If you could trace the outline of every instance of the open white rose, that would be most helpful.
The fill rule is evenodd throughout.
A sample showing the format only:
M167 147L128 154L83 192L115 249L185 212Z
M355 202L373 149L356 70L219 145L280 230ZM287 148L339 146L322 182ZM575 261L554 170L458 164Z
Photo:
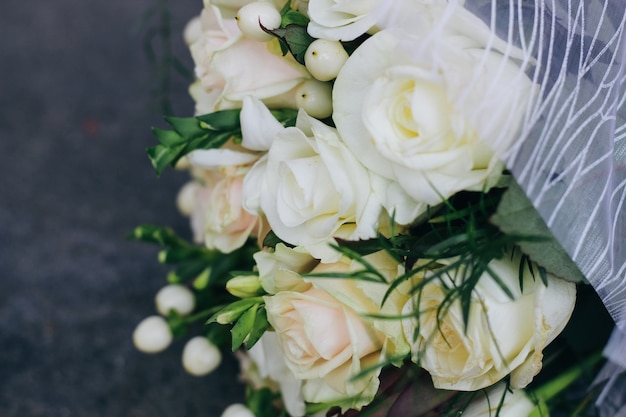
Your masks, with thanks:
M537 273L536 280L525 262L523 272L523 291L519 290L520 256L507 254L503 259L491 261L488 266L514 295L513 301L487 272L483 273L473 291L468 325L465 329L460 302L457 298L443 314L438 315L438 310L448 293L445 289L460 284L465 272L456 268L426 284L420 294L405 306L405 314L415 314L419 311L419 331L413 346L414 359L430 373L436 388L469 391L474 391L491 385L510 374L512 388L524 388L542 368L542 351L565 327L574 308L576 290L574 284L548 275L548 287L544 286ZM417 324L416 318L403 320L407 339L412 340Z
M496 183L504 167L493 151L507 149L515 139L534 85L513 60L497 51L485 49L485 26L477 19L454 18L450 22L464 22L463 32L446 31L445 23L424 22L426 29L437 27L437 32L430 32L419 25L413 37L404 31L401 38L387 31L381 31L363 43L351 56L341 70L334 85L333 97L334 119L338 130L347 145L366 167L380 175L374 185L379 199L399 224L408 224L430 205L435 205L460 190L486 190ZM476 26L476 39L466 35L472 25ZM460 8L451 8L450 13L469 13Z
M195 66L195 72L203 91L198 91L196 86L192 91L193 97L198 100L197 111L202 112L241 107L242 98L249 95L262 99L271 106L294 107L295 99L294 91L300 83L310 77L305 68L290 57L284 57L270 49L270 44L249 39L242 35L234 18L223 18L219 8L207 1L201 15L202 33L190 47Z
M311 36L318 38L333 40L350 41L369 31L376 23L375 11L377 6L382 0L309 0L308 13L311 20L307 29Z
M292 245L305 247L312 255L325 261L338 259L338 253L327 246L335 236L355 240L375 236L381 206L373 196L368 173L343 143L334 129L300 111L295 127L265 126L264 121L270 118L269 111L257 102L250 102L254 111L248 111L251 107L245 102L241 117L244 145L259 149L264 148L260 144L270 145L268 153L257 162L246 176L244 183L244 207L253 213L264 214L270 226L276 235ZM250 130L264 137L254 139L259 146L252 145L247 134Z

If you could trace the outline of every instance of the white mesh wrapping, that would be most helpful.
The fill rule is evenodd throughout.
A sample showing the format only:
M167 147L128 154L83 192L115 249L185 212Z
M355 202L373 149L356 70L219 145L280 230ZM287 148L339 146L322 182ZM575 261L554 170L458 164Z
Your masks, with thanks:
M555 236L597 291L620 328L626 330L626 20L626 0L469 0L465 1L409 0L381 1L378 15L380 28L408 27L403 22L425 18L398 11L409 2L417 2L446 10L442 19L454 30L464 34L464 24L455 21L453 10L460 5L485 22L485 33L474 30L473 37L482 39L485 51L499 51L503 61L512 60L519 66L520 76L526 73L534 82L538 91L522 108L506 107L499 113L483 114L479 105L468 118L473 121L490 118L494 126L501 125L503 120L512 120L492 144L524 190ZM508 88L496 75L490 89ZM439 21L432 32L434 39L446 24ZM400 43L404 53L412 54L410 42ZM512 138L508 129L516 130Z

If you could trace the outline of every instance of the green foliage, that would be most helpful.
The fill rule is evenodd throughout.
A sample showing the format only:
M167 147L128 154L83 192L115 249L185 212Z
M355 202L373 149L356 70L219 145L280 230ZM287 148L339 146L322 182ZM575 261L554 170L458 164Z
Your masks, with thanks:
M160 144L147 149L148 155L158 175L160 175L167 166L174 166L180 158L197 149L208 149L219 148L232 138L236 140L241 138L241 132L239 120L240 110L223 110L199 117L187 118L166 117L165 119L173 130L165 130L154 128L153 132Z
M270 325L267 319L267 315L262 297L255 297L238 300L227 305L214 314L206 323L233 324L231 329L232 341L232 350L235 351L244 344L249 349L257 342Z
M241 142L240 109L218 111L208 114L189 118L165 117L166 122L171 126L172 130L153 128L153 132L160 144L148 148L147 153L157 174L160 175L167 166L175 166L179 159L195 150L212 149L219 148L231 139L236 143ZM294 109L278 109L271 111L276 119L285 126L293 126L298 112Z
M161 263L174 266L167 276L168 282L173 283L190 284L195 291L197 305L196 312L190 316L181 316L173 312L168 315L168 321L175 335L179 336L184 334L190 324L199 321L205 321L226 306L230 307L229 313L237 318L238 304L232 302L236 299L225 290L226 283L231 277L231 271L237 268L248 268L251 272L253 260L252 255L256 250L255 243L249 243L236 251L226 254L214 250L210 250L203 246L190 243L176 235L170 228L151 225L143 225L136 228L128 237L134 240L156 244L162 247L159 253L158 258ZM260 314L249 331L253 335L248 337L248 343L258 340L258 330L268 328L263 322L264 312ZM262 298L257 297L243 307L239 313L241 315L254 304L258 310L262 302ZM219 323L233 323L231 320Z
M403 260L406 272L391 282L383 300L383 305L391 294L403 283L410 282L412 286L411 293L417 298L425 286L436 281L444 288L446 295L436 314L439 322L445 317L450 307L456 303L460 304L466 329L469 321L474 289L482 277L487 276L499 285L503 292L513 299L513 292L488 265L491 260L501 258L516 245L521 242L538 241L543 238L528 234L505 234L497 227L490 223L490 218L496 210L503 193L502 189L494 189L488 193L476 192L461 192L447 200L439 207L429 209L424 220L411 227L402 234L392 234L391 238L382 237L360 242L340 242L342 253L359 262L364 266L363 270L342 277L369 280L379 279L370 266L363 262L361 256L383 249L399 260ZM528 262L524 257L520 272ZM546 272L538 269L543 280ZM421 312L416 312L414 317L419 324L418 316ZM389 317L389 319L398 319L407 317Z
M252 412L255 417L290 417L284 407L279 407L281 399L281 395L272 391L268 388L255 389L249 386L246 395L246 400L247 406Z
M274 36L278 39L283 55L290 53L300 64L304 65L304 56L308 47L315 39L308 34L307 27L309 20L307 16L290 8L290 2L287 2L281 10L281 23L280 27L272 30L262 27L265 32Z
M263 29L268 33L272 34L278 38L283 54L291 53L297 62L304 65L304 58L306 51L309 46L315 39L308 34L306 27L296 24L289 24L284 27L271 30Z
M541 266L543 270L565 280L576 282L584 282L585 278L576 265L565 251L552 235L549 229L524 192L517 183L512 182L503 196L495 214L491 218L491 222L495 225L504 233L512 235L518 235L524 233L540 237L540 239L521 241L517 244L528 257Z

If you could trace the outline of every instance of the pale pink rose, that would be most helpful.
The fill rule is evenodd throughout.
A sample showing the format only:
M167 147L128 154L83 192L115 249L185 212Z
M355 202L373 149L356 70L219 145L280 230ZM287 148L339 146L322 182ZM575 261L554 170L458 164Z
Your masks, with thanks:
M258 218L242 209L242 193L243 175L227 175L211 187L199 187L196 196L197 200L196 209L192 215L192 223L196 239L202 241L210 249L216 249L226 253L232 252L244 245L248 238L254 235L258 222Z
M198 100L197 112L205 112L209 109L216 110L241 107L241 100L246 96L255 96L273 107L294 107L295 103L294 93L297 86L310 76L304 67L288 56L283 57L277 50L272 50L274 43L259 42L243 37L234 18L223 18L219 8L209 3L202 12L201 17L202 33L190 47L195 66L196 77L200 80L201 92L195 87L192 91L194 99Z
M304 381L302 390L305 401L315 403L323 402L341 405L347 408L358 407L369 403L378 389L379 382L376 371L357 379L351 379L360 371L373 365L380 359L384 336L375 330L355 312L324 291L315 288L311 288L304 292L281 292L273 296L265 297L268 319L277 334L279 343L287 365L297 378Z
M383 296L389 288L388 283L404 271L402 266L384 251L365 256L365 260L376 268L385 278L386 282L372 282L363 280L332 278L326 274L355 272L363 269L363 265L346 257L334 263L319 263L311 270L309 265L304 271L318 275L299 278L295 271L289 281L293 284L298 279L310 285L287 291L279 291L274 295L265 297L268 319L277 333L279 345L287 365L298 379L303 380L302 391L305 401L313 403L330 403L346 408L359 408L372 400L378 389L380 368L355 379L351 377L389 357L399 357L408 354L409 346L404 336L401 322L397 320L380 320L370 317L376 315L398 316L409 297L405 287L399 287L391 293L385 304L381 306ZM304 263L298 263L296 267L301 268Z

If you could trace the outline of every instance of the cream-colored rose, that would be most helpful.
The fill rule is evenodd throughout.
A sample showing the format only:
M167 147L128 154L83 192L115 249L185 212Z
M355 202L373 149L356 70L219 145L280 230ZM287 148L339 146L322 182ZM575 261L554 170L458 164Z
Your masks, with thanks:
M542 351L565 327L573 310L576 296L575 285L548 275L548 287L544 286L538 275L534 278L525 262L523 272L523 291L520 290L519 276L521 256L506 254L503 259L490 261L488 267L514 295L513 301L487 272L482 275L472 293L467 330L464 324L460 302L457 298L443 314L439 309L448 293L446 289L461 283L466 272L460 269L452 270L426 284L419 295L407 303L404 310L406 314L419 314L419 332L413 344L413 358L430 373L436 388L469 391L474 391L491 385L510 374L512 388L524 388L542 368ZM407 338L412 341L417 322L414 318L403 321ZM450 260L441 263L449 264Z
M315 403L329 403L341 405L347 408L359 407L370 402L378 389L379 382L376 371L355 380L351 377L379 361L384 337L352 310L324 291L315 288L311 288L304 292L281 292L265 298L268 320L277 333L279 343L287 365L298 379L303 380L303 395L305 401Z
M390 31L381 31L366 41L351 55L335 81L333 95L334 119L339 133L347 145L365 166L379 175L378 180L373 183L378 197L399 224L409 224L430 205L435 205L460 190L483 190L494 186L501 174L503 165L494 153L508 148L515 139L533 90L533 84L511 57L494 50L486 49L484 43L489 41L484 23L475 18L453 16L448 22L463 23L462 30L454 31L443 22L414 22L415 30L397 37ZM447 14L470 14L462 8L450 6Z
M264 214L271 228L278 237L294 246L302 246L314 256L327 262L338 259L338 253L327 246L336 237L355 240L375 236L380 209L380 205L371 192L369 174L345 146L334 129L300 111L295 127L266 126L264 121L270 119L269 111L258 102L251 108L246 100L241 116L244 145L259 150L269 145L269 152L255 164L246 177L244 184L245 208L253 213ZM259 146L252 145L248 137L249 130L257 133L253 142Z
M506 391L506 385L502 383L490 389L485 392L481 392L476 395L476 399L472 401L468 407L463 412L463 417L493 417L497 415L504 417L527 417L538 407L528 396L523 390L516 390L512 392ZM505 400L502 402L503 394Z
M191 89L192 96L198 101L197 112L202 112L241 107L242 98L249 95L265 101L268 105L280 107L294 107L295 101L294 93L299 84L310 77L305 68L289 56L284 57L272 50L271 43L259 42L247 38L242 35L234 18L223 18L219 8L210 2L206 3L201 15L202 33L190 47L195 66L195 73L200 82L201 91L196 86Z
M385 281L375 282L353 279L341 279L328 274L354 272L364 270L363 265L344 256L336 263L319 264L310 271L313 275L302 278L314 286L302 292L287 291L265 298L269 321L277 332L280 345L289 367L299 379L304 380L303 391L305 400L311 402L327 402L347 407L359 407L370 402L377 390L379 369L361 378L351 380L359 371L387 358L405 356L409 351L409 345L404 336L401 321L377 319L371 315L388 316L399 316L409 297L404 286L392 292L385 304L381 307L383 297L389 287L389 283L404 271L402 266L384 251L365 256L366 261L379 271Z
M312 37L332 40L350 41L371 30L376 23L375 9L382 2L380 0L309 0L308 13L311 20L307 29Z

